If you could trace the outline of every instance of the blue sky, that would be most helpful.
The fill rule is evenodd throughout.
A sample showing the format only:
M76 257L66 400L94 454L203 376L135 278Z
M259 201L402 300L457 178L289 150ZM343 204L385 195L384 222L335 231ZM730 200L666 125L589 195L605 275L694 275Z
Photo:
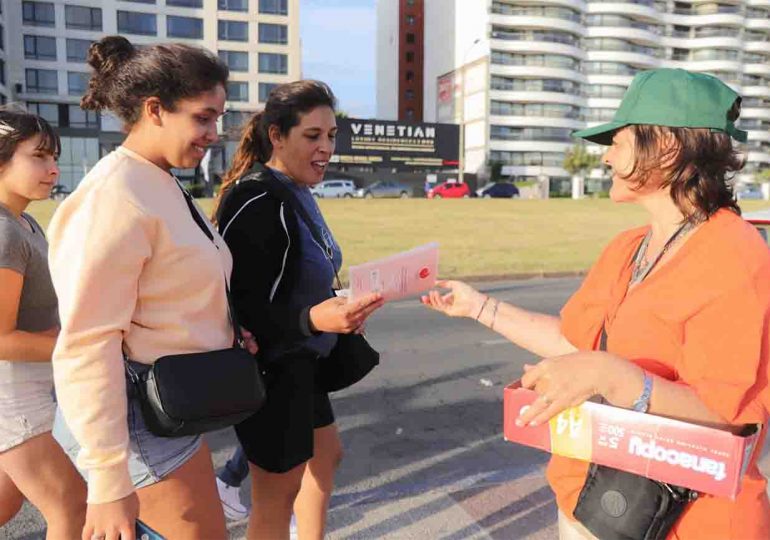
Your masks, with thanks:
M300 31L302 43L302 77L322 80L330 85L339 100L339 109L355 117L374 117L376 113L376 66L375 57L376 17L375 0L300 0Z

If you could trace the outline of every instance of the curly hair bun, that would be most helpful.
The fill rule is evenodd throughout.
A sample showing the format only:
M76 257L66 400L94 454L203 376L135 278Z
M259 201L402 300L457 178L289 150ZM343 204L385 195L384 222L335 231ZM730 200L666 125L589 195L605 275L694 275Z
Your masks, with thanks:
M100 74L112 72L121 64L132 57L137 50L125 37L119 36L107 36L99 41L92 43L89 49L87 57L87 64L91 66L96 73Z

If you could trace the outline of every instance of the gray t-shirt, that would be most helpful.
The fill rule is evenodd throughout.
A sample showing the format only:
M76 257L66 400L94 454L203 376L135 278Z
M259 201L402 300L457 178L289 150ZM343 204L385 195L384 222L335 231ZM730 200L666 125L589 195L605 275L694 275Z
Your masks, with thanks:
M29 214L23 214L23 218L27 220L35 232L29 230L4 206L0 203L0 268L10 269L23 275L24 279L16 325L18 330L33 332L44 331L59 325L57 301L50 274L47 259L48 245L42 228Z

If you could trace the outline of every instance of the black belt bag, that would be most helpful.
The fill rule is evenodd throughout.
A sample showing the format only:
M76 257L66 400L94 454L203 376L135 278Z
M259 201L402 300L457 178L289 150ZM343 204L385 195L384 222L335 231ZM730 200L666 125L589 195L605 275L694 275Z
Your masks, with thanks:
M371 346L363 335L355 334L339 334L337 343L329 356L318 360L321 364L317 375L319 386L327 392L342 390L356 383L362 379L378 365L380 356Z
M226 283L226 292L230 319L234 328L236 342L232 348L196 353L170 355L159 358L146 372L139 374L126 362L126 369L135 389L146 425L153 434L163 437L175 437L199 434L231 426L244 420L255 413L264 402L266 395L262 374L255 357L242 347L242 337ZM193 218L209 239L214 243L214 237L195 207L190 196L180 185Z
M689 503L697 498L697 492L689 489L660 482L635 474L595 464L591 464L586 481L581 491L573 516L600 540L665 540L671 530L687 507Z

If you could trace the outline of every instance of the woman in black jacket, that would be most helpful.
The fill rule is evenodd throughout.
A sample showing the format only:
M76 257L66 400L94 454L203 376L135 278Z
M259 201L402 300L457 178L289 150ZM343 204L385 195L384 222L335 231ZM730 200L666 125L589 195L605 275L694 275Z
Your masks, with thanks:
M332 288L343 257L308 187L321 182L334 149L336 132L335 98L325 83L305 80L277 86L271 93L263 111L252 117L245 127L231 168L225 178L214 218L232 253L234 263L231 284L238 320L257 337L266 371L267 402L253 417L236 427L236 432L251 465L253 511L249 522L248 539L288 539L292 508L296 515L301 539L321 539L325 529L326 511L342 450L328 394L316 383L316 374L335 345L339 333L362 332L366 318L383 303L381 296L373 294L351 303L333 295ZM308 224L295 209L305 213L313 224ZM320 235L323 245L314 239Z

